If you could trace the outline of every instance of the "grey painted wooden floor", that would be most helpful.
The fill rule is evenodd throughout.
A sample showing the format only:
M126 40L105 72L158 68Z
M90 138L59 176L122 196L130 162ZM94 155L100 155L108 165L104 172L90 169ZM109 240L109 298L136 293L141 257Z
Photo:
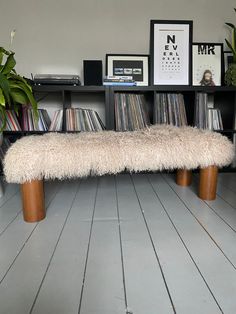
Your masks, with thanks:
M191 188L181 188L174 184L173 176L164 174L139 175L121 175L114 177L91 178L84 180L46 183L47 219L37 224L28 224L22 221L20 198L18 187L14 185L7 185L5 195L0 201L0 314L77 314L118 314L122 313L147 314L216 314L221 313L236 314L236 174L221 174L219 179L218 194L216 201L204 202L196 197L197 176Z

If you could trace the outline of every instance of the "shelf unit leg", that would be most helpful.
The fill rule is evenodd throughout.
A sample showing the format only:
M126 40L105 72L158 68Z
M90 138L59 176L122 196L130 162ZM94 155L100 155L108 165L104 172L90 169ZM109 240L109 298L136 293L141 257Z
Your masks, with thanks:
M176 184L182 186L189 186L192 182L192 174L191 170L182 169L178 169L176 175Z
M32 180L34 181L27 182L23 184L21 184L21 191L23 210L23 216L25 221L28 222L37 222L44 219L46 215L45 209L44 196L43 180Z
M209 166L209 167L201 169L200 170L199 190L199 197L204 200L214 200L216 197L217 182L218 172L218 168L215 166Z

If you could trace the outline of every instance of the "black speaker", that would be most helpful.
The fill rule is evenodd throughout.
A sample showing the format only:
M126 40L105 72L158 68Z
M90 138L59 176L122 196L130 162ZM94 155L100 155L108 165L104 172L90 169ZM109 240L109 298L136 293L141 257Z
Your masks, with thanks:
M83 61L84 77L84 85L103 85L102 65L102 60L85 60Z

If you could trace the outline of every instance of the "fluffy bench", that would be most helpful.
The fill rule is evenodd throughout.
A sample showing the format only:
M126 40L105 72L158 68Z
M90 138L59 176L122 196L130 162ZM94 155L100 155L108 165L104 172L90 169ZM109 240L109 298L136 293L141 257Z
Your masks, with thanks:
M43 186L43 180L82 177L93 175L99 176L107 174L116 174L123 171L135 172L144 171L171 170L177 169L177 184L184 186L191 184L191 169L200 168L200 174L199 197L208 200L214 199L216 195L217 174L218 168L231 164L234 154L233 145L227 138L217 133L189 127L178 128L170 126L153 126L147 129L131 132L123 132L105 131L94 133L69 134L49 133L42 136L30 136L24 137L12 145L5 156L4 165L4 171L7 182L21 184L24 219L31 222L39 221L45 217Z

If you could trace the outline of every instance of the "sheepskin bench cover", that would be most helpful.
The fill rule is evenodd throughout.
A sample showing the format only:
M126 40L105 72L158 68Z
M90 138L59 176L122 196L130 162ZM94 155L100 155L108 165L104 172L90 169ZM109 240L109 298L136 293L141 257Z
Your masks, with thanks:
M116 174L125 170L132 172L180 169L188 169L205 168L211 165L221 167L231 164L234 154L233 144L225 137L215 132L205 131L190 127L185 127L179 128L171 126L153 126L147 129L131 132L123 132L107 131L72 134L48 133L42 136L27 136L22 138L12 145L5 156L4 165L4 171L7 182L21 184L27 181L46 179L63 179L95 175L100 176L106 174Z
M225 136L209 131L205 131L190 127L179 128L171 126L153 126L147 129L131 132L102 131L95 133L68 134L48 133L42 136L27 136L19 140L10 147L5 157L4 164L4 171L7 182L21 184L24 220L28 222L34 222L43 219L45 215L43 180L82 177L93 175L116 174L125 170L131 172L165 170L177 169L177 184L187 187L191 182L191 169L200 168L199 198L210 200L216 197L217 174L218 168L228 165L232 162L234 155L234 149L232 144Z

